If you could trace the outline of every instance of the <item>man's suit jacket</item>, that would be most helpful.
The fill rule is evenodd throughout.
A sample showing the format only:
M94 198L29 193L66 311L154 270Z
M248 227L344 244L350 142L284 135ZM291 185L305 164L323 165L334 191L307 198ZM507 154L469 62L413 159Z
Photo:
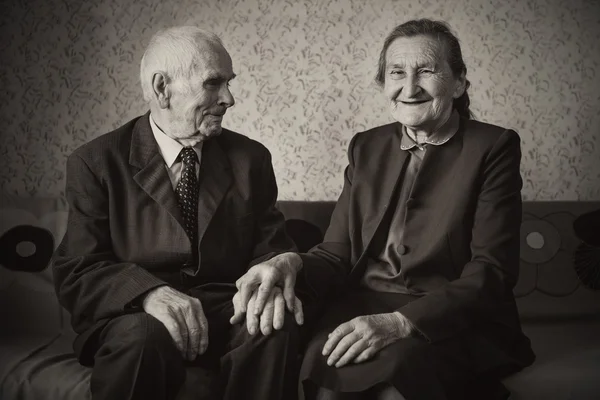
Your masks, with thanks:
M123 314L130 303L141 295L160 285L170 284L178 288L205 285L232 285L251 266L280 252L294 250L294 245L285 232L283 215L276 209L277 187L268 150L258 142L224 129L221 135L204 142L199 178L200 187L198 211L199 264L193 264L190 241L184 230L182 215L170 180L149 123L149 113L107 134L103 135L79 148L68 158L66 194L70 206L67 231L54 257L53 268L57 293L63 306L71 312L73 328L80 334L74 345L78 353L88 337L112 317Z
M403 240L399 245L401 257L401 274L409 291L418 298L399 309L430 342L439 341L473 328L507 351L514 347L526 358L532 357L528 339L522 334L512 290L518 278L519 262L521 207L520 140L516 132L476 121L461 119L459 130L445 145L428 147L408 202L396 206L407 207ZM406 152L400 150L401 125L394 123L357 134L351 141L348 152L349 164L345 172L344 186L334 211L323 243L302 256L307 274L326 271L329 279L320 283L319 293L327 293L331 285L357 285L366 268L367 250L378 228L387 225L396 205L391 203L394 191L401 185L402 170L407 160Z

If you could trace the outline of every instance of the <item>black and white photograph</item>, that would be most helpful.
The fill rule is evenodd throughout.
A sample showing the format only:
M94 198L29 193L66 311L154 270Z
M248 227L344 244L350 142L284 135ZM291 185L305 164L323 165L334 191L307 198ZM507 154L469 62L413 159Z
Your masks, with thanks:
M600 400L600 0L4 0L0 7L0 271L0 400Z

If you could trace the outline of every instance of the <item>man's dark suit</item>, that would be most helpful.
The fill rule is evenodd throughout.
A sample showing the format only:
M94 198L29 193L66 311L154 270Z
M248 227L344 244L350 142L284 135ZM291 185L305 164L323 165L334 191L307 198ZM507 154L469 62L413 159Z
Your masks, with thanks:
M428 343L439 343L475 332L490 344L489 348L473 348L473 370L486 370L509 359L522 366L532 363L533 357L528 339L522 334L512 290L518 277L521 211L520 140L514 131L471 120L461 119L459 130L451 140L441 146L429 146L408 201L397 206L406 208L403 242L398 244L398 252L401 256L401 274L413 300L398 306L398 310L411 321ZM349 147L349 165L346 169L344 187L336 206L324 242L302 257L305 265L329 271L332 276L347 276L349 281L335 280L336 284L357 285L365 270L369 248L387 228L395 207L393 193L402 184L401 173L407 159L407 152L400 150L401 126L394 123L355 135Z
M67 232L56 253L53 264L57 292L61 302L71 313L73 326L78 335L74 347L83 364L92 364L98 346L97 338L113 318L138 312L132 304L151 289L167 284L181 291L193 290L201 300L207 313L213 308L221 313L218 318L224 330L228 318L233 314L230 304L236 289L234 283L251 266L280 252L294 250L294 245L285 233L283 216L275 207L277 189L269 152L262 144L223 128L221 135L206 141L203 146L199 178L200 187L198 213L199 263L193 264L190 241L183 228L182 217L173 188L155 140L146 114L107 134L101 136L76 150L68 159L66 192L70 207ZM219 336L218 327L211 325L211 315L207 315L210 333Z

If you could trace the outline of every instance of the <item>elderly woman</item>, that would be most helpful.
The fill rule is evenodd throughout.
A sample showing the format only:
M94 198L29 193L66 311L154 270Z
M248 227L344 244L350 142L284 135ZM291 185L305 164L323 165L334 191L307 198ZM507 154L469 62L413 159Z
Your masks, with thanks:
M377 77L396 122L356 134L350 143L344 185L323 243L304 254L286 253L253 268L239 282L238 313L245 311L244 305L253 290L257 305L253 314L260 314L266 294L274 282L285 287L287 305L292 295L290 288L295 279L313 289L314 301L322 301L335 285L345 290L328 306L307 349L300 375L307 399L383 398L390 399L505 399L508 394L499 379L532 363L535 358L527 337L522 333L512 290L518 278L521 210L520 139L515 131L471 120L466 72L459 42L445 23L423 19L410 21L396 27L386 38L380 56Z
M307 398L390 398L423 399L473 398L482 399L505 398L508 393L500 383L502 377L534 362L529 340L522 334L512 290L518 277L521 210L520 139L515 131L471 120L466 72L459 42L445 23L423 19L406 22L393 30L383 43L376 80L382 88L395 122L356 134L350 143L343 191L338 201L324 242L301 256L305 270L323 269L347 272L348 280L345 294L330 304L306 353L301 372Z

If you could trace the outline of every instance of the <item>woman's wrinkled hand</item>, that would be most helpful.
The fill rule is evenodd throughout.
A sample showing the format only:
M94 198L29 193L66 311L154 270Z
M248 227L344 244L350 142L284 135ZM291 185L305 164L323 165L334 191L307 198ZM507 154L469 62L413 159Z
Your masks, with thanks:
M368 360L383 348L397 341L410 335L414 329L409 321L399 312L360 316L338 326L334 331L330 333L328 339L323 348L322 355L328 356L327 364L338 368L346 365L351 362L358 363Z

